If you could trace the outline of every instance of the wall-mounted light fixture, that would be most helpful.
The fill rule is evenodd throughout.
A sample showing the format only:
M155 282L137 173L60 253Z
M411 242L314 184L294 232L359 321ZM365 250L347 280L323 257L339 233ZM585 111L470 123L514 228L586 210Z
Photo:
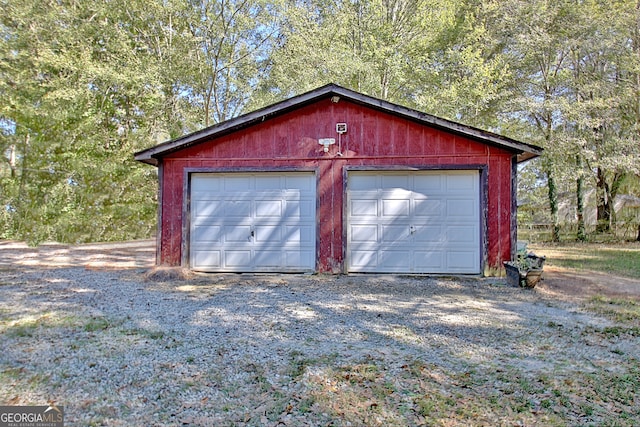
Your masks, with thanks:
M319 144L324 146L324 151L325 153L329 151L329 146L335 144L335 138L322 138L318 140Z
M334 103L338 103L340 99L340 97L336 95L335 95L331 97L331 101Z

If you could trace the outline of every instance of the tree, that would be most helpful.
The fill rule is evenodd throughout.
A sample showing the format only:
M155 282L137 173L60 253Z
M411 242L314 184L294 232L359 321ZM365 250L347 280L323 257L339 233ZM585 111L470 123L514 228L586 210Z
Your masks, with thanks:
M613 202L625 177L636 169L639 152L638 143L638 117L633 94L636 90L637 60L637 36L638 20L637 3L628 1L612 4L591 0L582 5L583 12L578 18L571 45L571 59L572 77L570 86L573 96L571 119L575 124L576 132L583 142L581 147L588 171L594 171L597 201L597 232L607 232L615 221ZM612 13L619 18L614 20L610 18Z
M514 85L516 96L513 103L505 109L503 117L512 121L527 119L537 131L531 136L546 148L541 164L547 178L546 182L553 229L553 240L559 240L558 206L557 191L559 182L573 180L576 196L578 231L577 237L581 240L586 239L583 209L585 187L596 186L598 197L599 230L607 230L614 219L612 204L625 176L634 170L638 158L637 129L637 117L630 108L633 91L627 81L635 81L629 64L637 63L632 53L633 39L638 17L637 3L628 1L611 3L596 0L577 3L570 1L549 2L544 0L529 2L515 0L501 3L503 31L498 30L515 76Z
M561 170L566 170L568 154L575 150L566 138L566 121L563 111L566 107L569 49L566 42L568 29L572 23L571 5L567 2L557 2L552 5L544 0L530 2L513 1L506 4L503 12L506 30L502 33L505 49L510 58L515 77L513 89L516 95L509 109L516 120L521 118L529 122L536 132L531 134L535 141L540 143L545 149L541 164L545 175L552 226L552 241L560 241L560 230L558 212L557 180Z
M260 92L253 101L252 106L261 105L309 90L323 84L334 82L367 94L423 110L433 114L462 121L469 124L486 125L498 129L497 112L505 96L508 70L502 54L487 30L487 23L493 19L493 6L475 8L476 3L446 0L356 0L345 2L309 0L289 4L284 25L270 60L267 77L260 85Z
M265 74L267 61L275 41L281 30L281 9L278 2L259 0L225 0L221 1L187 0L184 6L183 12L191 38L191 44L186 51L191 55L191 68L185 81L185 91L190 103L197 107L204 126L230 119L243 112L256 87Z
M5 237L20 238L36 243L43 240L84 241L148 236L155 213L152 204L146 200L148 194L154 194L155 178L153 171L142 169L131 160L131 152L147 145L151 127L162 106L162 99L152 60L135 29L136 23L126 23L120 18L130 13L136 3L108 4L99 1L77 2L48 2L25 1L6 4L2 18L0 48L2 55L0 92L7 101L0 111L6 140L15 148L15 165L10 176L2 176Z
M545 155L530 168L542 168L535 185L546 187L555 241L560 238L557 189L575 188L579 238L585 238L582 209L585 190L596 187L601 230L616 222L611 203L632 176L640 174L640 1L634 0L605 1L491 0L295 0L289 1L243 0L147 2L142 0L80 1L0 0L4 11L0 19L0 123L0 238L72 241L109 240L148 236L155 224L155 170L132 162L133 152L330 82L437 115L495 131L545 146Z

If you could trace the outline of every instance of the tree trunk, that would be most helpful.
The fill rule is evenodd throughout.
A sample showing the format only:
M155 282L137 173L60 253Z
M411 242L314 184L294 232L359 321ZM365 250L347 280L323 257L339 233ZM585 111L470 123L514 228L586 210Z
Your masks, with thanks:
M548 187L548 195L551 214L552 222L552 242L560 242L560 228L558 222L558 207L557 190L555 180L552 175L550 171L547 171Z
M622 172L615 172L613 180L609 192L607 196L609 202L610 208L610 224L615 231L617 221L616 212L614 207L614 203L618 193L626 175L626 173Z
M576 234L577 240L582 242L586 241L586 234L584 218L584 195L583 184L584 178L581 176L577 178L577 235Z
M602 168L598 167L597 170L596 197L597 220L596 231L597 232L601 233L610 231L611 207L611 202L608 198L609 192L604 173Z
M582 157L580 155L576 155L576 160L578 172L578 176L576 180L577 223L577 241L586 241L586 236L584 218L584 177L582 173L583 167Z
M11 177L12 179L16 177L16 148L15 144L11 144L9 148L9 161L11 173Z
M624 172L616 172L611 183L611 187L607 182L605 173L600 166L597 170L596 200L597 204L597 232L610 232L613 224L615 226L615 212L613 208L613 203L615 198L626 175Z

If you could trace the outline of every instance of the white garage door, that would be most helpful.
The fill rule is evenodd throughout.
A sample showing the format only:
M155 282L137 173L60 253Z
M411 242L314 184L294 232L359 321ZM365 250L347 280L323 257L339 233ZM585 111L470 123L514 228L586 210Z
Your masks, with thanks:
M316 192L315 175L311 173L217 173L213 174L191 174L190 232L190 260L191 268L198 271L233 272L270 272L279 271L294 272L315 271Z
M455 171L379 172L350 172L348 176L347 215L347 262L349 272L443 273L480 273L480 234L479 171Z

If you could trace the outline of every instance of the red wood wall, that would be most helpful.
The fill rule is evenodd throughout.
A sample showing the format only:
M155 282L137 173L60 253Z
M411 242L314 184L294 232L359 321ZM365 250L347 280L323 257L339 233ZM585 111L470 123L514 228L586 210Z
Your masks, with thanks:
M483 167L487 175L484 181L488 186L486 230L487 249L486 258L489 267L501 267L502 261L511 259L511 180L513 154L508 151L448 133L402 118L343 100L337 103L325 99L234 133L164 156L160 169L161 179L161 225L159 243L159 261L161 265L179 266L182 262L184 187L185 168L203 168L215 170L265 170L294 169L316 170L318 178L318 218L322 218L317 231L319 253L317 259L318 272L342 272L343 260L344 167L463 167L470 164L473 168ZM340 122L348 123L348 132L341 137L342 156L338 156L338 136L335 131L335 125ZM336 138L336 143L327 154L318 143L318 138Z

